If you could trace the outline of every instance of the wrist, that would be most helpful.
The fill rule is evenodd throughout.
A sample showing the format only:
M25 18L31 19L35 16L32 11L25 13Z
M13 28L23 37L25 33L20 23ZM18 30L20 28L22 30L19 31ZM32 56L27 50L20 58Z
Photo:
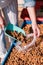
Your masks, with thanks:
M37 23L35 22L36 23L32 23L32 26L37 26Z

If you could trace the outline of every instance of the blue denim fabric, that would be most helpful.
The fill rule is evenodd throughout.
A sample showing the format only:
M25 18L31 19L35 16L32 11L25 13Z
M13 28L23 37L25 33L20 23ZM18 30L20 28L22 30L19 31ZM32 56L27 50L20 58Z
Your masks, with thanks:
M31 7L35 6L36 0L24 0L25 4L24 2L24 7Z

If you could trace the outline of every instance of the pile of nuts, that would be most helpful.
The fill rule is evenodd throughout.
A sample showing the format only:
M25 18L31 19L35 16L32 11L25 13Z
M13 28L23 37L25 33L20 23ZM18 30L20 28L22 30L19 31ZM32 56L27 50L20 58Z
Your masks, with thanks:
M26 52L20 51L17 50L15 46L12 50L12 51L9 56L7 61L6 61L5 65L43 65L43 24L41 24L37 26L39 27L41 31L40 36L41 37L37 38L35 45L26 50ZM31 27L30 29L31 25L27 25L23 28L25 31L26 33L28 31L29 34L31 30L30 31ZM23 45L27 44L24 39L22 42L22 46L25 46ZM29 39L27 39L31 41L28 41L28 43L32 41L31 40L33 38ZM28 29L27 30L27 28L28 28ZM13 36L13 35L12 34L12 36ZM17 35L17 37L18 37L18 36Z

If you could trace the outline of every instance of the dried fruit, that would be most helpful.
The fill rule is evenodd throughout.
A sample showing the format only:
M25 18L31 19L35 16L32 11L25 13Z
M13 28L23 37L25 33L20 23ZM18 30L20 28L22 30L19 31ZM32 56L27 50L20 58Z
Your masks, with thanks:
M11 54L10 52L10 56L9 56L7 61L6 61L5 65L43 65L43 34L41 32L42 37L41 35L38 39L37 37L36 44L29 49L26 50L26 52L18 51L15 47L13 48ZM20 32L19 34L16 32L11 32L12 34L11 35L17 38L17 39L22 41L21 47L22 46L24 46L31 42L32 38L31 38L27 40L26 37L24 37ZM22 29L24 29L26 33L30 33L31 30L30 29L31 25L27 25ZM40 32L42 30L43 32L43 25L39 24L41 25L38 25L40 29Z

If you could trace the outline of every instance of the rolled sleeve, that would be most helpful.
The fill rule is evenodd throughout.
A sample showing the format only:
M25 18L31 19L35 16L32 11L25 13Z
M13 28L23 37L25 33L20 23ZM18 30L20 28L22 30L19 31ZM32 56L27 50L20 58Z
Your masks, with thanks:
M24 7L34 7L35 6L36 2L35 0L24 0Z

